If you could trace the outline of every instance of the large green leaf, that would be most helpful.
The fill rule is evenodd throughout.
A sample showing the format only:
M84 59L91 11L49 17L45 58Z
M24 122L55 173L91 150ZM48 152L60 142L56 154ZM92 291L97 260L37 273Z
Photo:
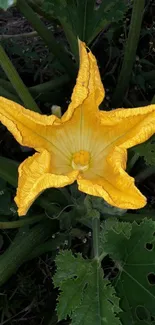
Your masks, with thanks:
M119 299L115 295L115 290L110 284L108 280L104 279L102 270L96 261L84 260L79 253L75 258L70 251L64 251L57 256L56 261L57 270L54 279L55 286L60 288L61 290L57 307L57 311L59 320L66 319L68 315L72 320L71 325L106 325L108 324L113 325L121 325L121 324L117 315L120 310L119 305Z
M150 139L144 143L141 144L134 147L133 149L137 155L138 154L140 157L144 157L145 163L148 165L154 166L155 164L155 141L154 136L152 140L150 140Z
M153 220L145 220L138 225L135 221L132 225L128 223L110 222L106 230L104 226L101 236L101 244L113 260L118 271L119 271L117 277L113 280L117 294L121 298L120 305L123 311L120 315L122 320L123 324L127 325L132 324L138 325L151 324L151 320L155 319L155 248L154 244L155 224Z
M124 0L113 0L109 2L109 0L103 0L98 10L96 7L96 1L92 0L54 0L52 1L48 0L43 1L43 7L45 11L53 17L59 20L63 28L72 50L77 59L78 55L77 38L78 37L89 45L90 43L105 26L111 22L116 22L122 19L127 9L127 6Z
M87 27L86 40L88 44L111 22L117 22L122 19L123 19L125 12L127 9L127 5L126 5L124 0L110 0L112 1L107 0L103 0L98 10L95 10L95 6L93 11L92 12L88 11Z
M6 10L14 4L16 3L16 0L0 0L0 9Z

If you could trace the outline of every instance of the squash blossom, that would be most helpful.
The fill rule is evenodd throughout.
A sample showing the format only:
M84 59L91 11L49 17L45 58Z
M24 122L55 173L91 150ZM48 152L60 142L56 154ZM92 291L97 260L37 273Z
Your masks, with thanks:
M99 106L104 98L105 92L100 77L96 60L92 53L86 49L85 43L79 41L80 66L76 84L74 88L69 106L67 110L60 119L54 115L46 116L24 108L18 104L2 97L0 99L0 120L8 129L19 143L24 146L28 146L33 148L37 151L34 155L26 159L19 167L19 175L17 193L15 199L18 209L19 215L25 215L27 211L39 194L46 189L53 187L58 188L63 187L77 181L79 190L88 194L104 198L110 204L117 207L125 209L135 209L143 207L146 203L146 199L137 188L134 183L134 179L125 172L127 159L127 149L145 141L154 134L155 128L155 105L151 105L143 107L131 109L117 109L110 111L105 111L99 110Z

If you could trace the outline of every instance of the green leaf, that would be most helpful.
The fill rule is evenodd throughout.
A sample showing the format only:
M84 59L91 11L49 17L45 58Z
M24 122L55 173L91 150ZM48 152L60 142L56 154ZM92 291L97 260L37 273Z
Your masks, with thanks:
M48 0L45 0L43 6L44 10L45 10L54 18L59 20L63 28L70 45L73 52L77 56L77 36L82 40L89 44L105 26L111 22L117 22L123 18L126 10L128 8L124 0L114 0L109 2L109 0L103 0L98 10L96 7L96 2L93 0L82 0L78 1L72 0L56 0L52 1Z
M16 0L0 0L0 8L4 10L6 10L10 7L16 3Z
M155 317L155 262L155 248L154 244L155 240L154 233L155 235L155 221L145 219L142 223L138 224L134 221L132 225L128 223L120 223L117 221L113 221L110 226L103 229L101 235L101 242L104 247L104 250L108 253L115 263L115 265L119 272L117 276L113 281L118 296L121 298L120 305L123 311L120 315L123 324L142 324L150 324L152 317Z
M56 262L57 270L53 280L55 286L60 288L60 293L57 310L59 320L66 319L68 315L72 320L71 324L74 325L95 325L93 324L104 325L108 324L113 325L121 325L117 315L120 311L119 304L119 299L115 295L115 291L108 281L103 278L103 272L96 260L92 261L83 259L79 253L75 258L70 251L62 251L56 258Z
M148 165L154 166L155 164L155 142L149 139L147 142L146 140L146 142L134 147L133 150L134 150L136 154L137 152L139 156L144 157L145 163Z
M98 10L94 10L93 15L93 20L91 16L89 18L89 23L87 27L87 40L89 44L101 31L106 26L110 23L113 22L118 22L118 21L123 19L124 16L127 9L127 6L124 0L115 0L111 1L107 0L103 0Z

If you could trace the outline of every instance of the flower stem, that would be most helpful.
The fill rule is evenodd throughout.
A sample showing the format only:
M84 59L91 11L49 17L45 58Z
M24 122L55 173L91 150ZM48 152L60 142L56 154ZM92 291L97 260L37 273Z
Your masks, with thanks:
M0 44L0 64L2 68L6 74L9 80L10 80L18 95L21 99L24 104L25 107L29 108L34 111L39 112L40 112L40 110L30 93L29 91L23 82L15 68L5 52L2 46Z
M47 29L43 22L42 22L38 16L32 9L25 0L18 0L17 2L17 6L22 13L27 19L33 27L38 33L38 34L44 41L47 45L48 47L60 62L65 69L68 75L73 79L75 79L76 75L76 67L75 65L61 45L57 43L52 33L49 29Z
M14 94L10 92L5 88L4 89L5 85L4 87L0 85L0 96L2 96L9 99L14 101L18 103L21 103L19 98Z
M127 173L131 173L130 172L139 158L139 156L136 152L131 159L129 161L127 167Z
M42 243L54 233L56 232L58 228L58 224L54 221L49 220L45 222L43 222L34 226L26 231L22 231L18 232L15 238L6 251L0 257L0 286L4 284L18 269L25 261L35 248Z
M133 66L135 59L138 43L141 29L141 25L143 16L145 1L146 0L134 0L133 3L133 7L130 26L129 31L128 37L125 48L125 53L123 62L120 74L118 80L117 84L112 100L112 107L116 107L121 103L129 85L131 75Z
M93 238L93 254L94 258L98 260L99 256L99 246L100 230L100 218L101 217L97 216L93 218L92 221Z
M67 75L63 75L59 77L58 77L53 80L48 81L44 83L40 84L37 85L29 88L30 92L34 95L37 95L39 93L43 93L45 92L54 90L61 87L69 82L69 77Z
M155 175L155 166L150 166L146 168L138 173L135 177L136 182L140 183L141 182L145 180L147 178L153 175L154 173Z
M33 96L50 91L52 91L63 86L68 83L70 79L69 79L68 75L64 74L64 75L57 77L56 78L46 82L30 87L29 86L29 91ZM15 101L18 101L18 97L15 98L16 92L15 90L9 81L0 78L0 86L2 89L3 87L2 92L1 89L0 87L0 95L1 93L2 97L5 90L10 97L4 96L5 97L9 98Z
M125 222L135 222L133 221L139 222L143 221L144 218L155 220L155 211L153 210L145 210L145 208L142 214L142 212L140 213L127 213L123 215L119 215L117 216L118 220ZM105 219L107 219L111 218L111 216L105 216Z
M152 100L151 104L155 104L155 94L152 99Z
M24 218L26 217L24 217L18 220L14 221L2 222L0 220L0 229L8 229L19 228L23 227L27 225L33 224L37 222L41 221L41 220L46 218L45 214L42 214L40 215L35 216L31 217Z

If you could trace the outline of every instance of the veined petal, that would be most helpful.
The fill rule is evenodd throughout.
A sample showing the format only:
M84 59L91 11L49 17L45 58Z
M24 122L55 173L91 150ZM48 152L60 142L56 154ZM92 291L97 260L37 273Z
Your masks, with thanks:
M124 148L129 148L145 141L153 135L155 131L155 105L149 105L147 106L138 108L130 109L118 109L108 112L100 111L100 116L101 126L103 126L104 132L103 136L105 143L109 146L110 144L120 146Z
M93 94L95 98L95 103L99 106L103 100L105 96L105 92L101 79L97 63L95 56L91 53L93 52L88 52L88 56L90 64L90 70L89 87L89 94Z
M96 196L102 197L110 204L117 207L124 209L135 209L142 208L146 203L146 199L140 192L136 187L134 183L134 178L130 177L125 171L127 158L127 153L125 149L116 147L109 153L106 160L102 162L104 167L100 168L100 174L94 173L85 173L83 177L79 176L77 181L79 186L79 190L88 194Z
M79 46L80 66L79 71L75 87L74 88L71 99L71 102L66 112L62 118L62 122L68 121L72 116L75 110L80 108L84 111L93 112L93 113L97 110L99 105L104 98L105 93L104 88L102 84L98 68L96 60L94 56L91 52L87 52L86 46L84 42L79 41Z
M50 150L51 146L50 139L50 135L51 127L56 120L57 120L56 116L52 115L50 116L42 115L38 113L31 111L12 101L4 98L0 96L0 120L8 129L13 135L20 144L23 145L35 148L36 150L40 148L44 148L45 149Z
M72 171L65 175L58 175L52 174L52 168L51 170L52 162L52 157L48 151L44 151L41 153L36 153L31 157L27 158L19 167L19 174L17 194L16 193L15 201L18 207L18 213L21 217L21 215L25 215L27 211L34 201L41 193L43 191L48 188L54 187L56 188L63 187L74 182L78 175L78 171Z

